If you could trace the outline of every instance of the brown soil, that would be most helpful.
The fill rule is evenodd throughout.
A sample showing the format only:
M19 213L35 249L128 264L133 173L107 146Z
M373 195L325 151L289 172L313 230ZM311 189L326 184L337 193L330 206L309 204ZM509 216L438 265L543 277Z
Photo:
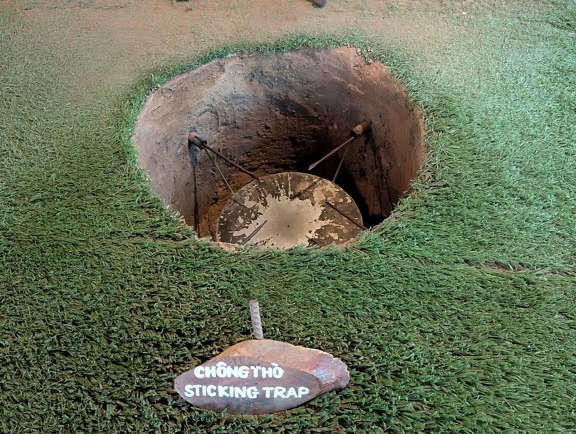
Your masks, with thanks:
M212 146L257 175L263 176L281 172L307 172L309 165L349 138L351 128L365 120L372 122L372 130L349 145L349 152L336 183L350 195L361 210L365 224L369 226L379 223L388 216L399 199L406 193L424 158L421 120L417 111L409 104L405 90L392 76L384 65L378 62L367 64L352 48L340 48L330 51L305 49L286 54L243 56L217 60L172 80L151 95L140 116L135 129L133 139L139 151L140 164L148 172L154 192L167 204L182 215L188 224L196 226L200 236L215 236L217 218L232 195L207 152L195 147L188 150L188 132L193 129ZM251 182L250 176L219 160L218 165L234 192ZM336 156L314 168L310 173L331 180L341 159Z
M278 39L292 33L305 33L313 36L331 33L353 32L375 36L388 45L421 47L422 56L433 55L433 50L453 38L454 29L448 26L441 16L427 13L442 7L439 0L365 0L359 1L329 0L327 7L322 9L315 8L308 0L234 0L195 0L174 3L170 0L10 0L0 7L0 11L16 10L23 21L18 37L30 41L31 51L36 43L64 46L77 56L61 73L74 97L89 100L121 91L145 73L165 65L185 61L212 48L241 41L266 42ZM400 6L408 12L397 13Z

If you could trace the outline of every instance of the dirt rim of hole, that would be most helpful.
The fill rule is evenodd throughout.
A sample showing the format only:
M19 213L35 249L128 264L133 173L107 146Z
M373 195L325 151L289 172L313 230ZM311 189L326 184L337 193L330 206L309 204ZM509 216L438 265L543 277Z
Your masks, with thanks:
M399 200L409 194L411 181L415 178L425 158L424 131L421 113L409 100L406 90L383 63L364 60L353 47L341 47L329 50L306 48L284 53L235 55L215 60L172 79L150 94L136 122L132 138L138 153L139 166L147 173L152 191L173 211L179 214L187 224L194 227L198 237L215 239L218 217L233 193L251 182L252 178L224 161L195 146L189 147L188 138L190 131L195 131L211 146L259 177L282 172L304 172L332 180L342 156L344 149L309 172L307 167L349 138L351 128L367 119L371 124L370 132L351 143L335 182L353 198L362 214L364 224L369 227L380 224L389 216ZM228 251L237 247L214 242Z

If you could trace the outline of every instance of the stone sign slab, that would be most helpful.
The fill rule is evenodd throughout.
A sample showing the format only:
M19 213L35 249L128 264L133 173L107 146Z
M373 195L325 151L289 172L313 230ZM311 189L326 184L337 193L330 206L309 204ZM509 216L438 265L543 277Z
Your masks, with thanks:
M252 340L243 342L230 348L215 358L188 371L176 378L174 386L179 395L188 402L200 408L239 414L266 414L286 410L300 405L327 391L345 387L350 379L345 364L327 353L321 351L270 340Z
M184 399L195 406L216 411L222 411L226 409L231 413L254 414L272 413L297 406L309 400L318 395L321 389L320 381L312 374L276 364L267 363L250 357L240 356L232 356L210 361L187 372L176 379L175 388Z

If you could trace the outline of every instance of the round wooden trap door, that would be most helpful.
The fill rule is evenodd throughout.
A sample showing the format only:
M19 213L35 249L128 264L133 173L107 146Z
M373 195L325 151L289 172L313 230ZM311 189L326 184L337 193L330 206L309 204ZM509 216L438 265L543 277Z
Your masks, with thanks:
M248 242L276 249L284 249L297 245L311 245L325 246L332 243L342 244L356 237L362 229L362 216L353 199L341 188L330 181L313 175L295 172L285 172L263 177L247 185L234 194L222 211L217 224L217 241L235 244L244 244Z

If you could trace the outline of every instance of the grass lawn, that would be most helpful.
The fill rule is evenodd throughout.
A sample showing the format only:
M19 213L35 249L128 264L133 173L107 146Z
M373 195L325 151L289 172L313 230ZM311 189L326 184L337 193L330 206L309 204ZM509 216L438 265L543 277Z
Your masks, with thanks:
M113 1L15 0L0 6L0 432L332 432L432 431L457 432L576 432L576 4L575 0L461 2L330 0L327 9L314 10L309 3L283 0L275 7L263 1L194 2L163 5L180 26L156 22L162 15L149 0ZM358 47L367 57L385 62L408 89L412 100L422 108L426 122L428 159L412 191L390 218L345 251L296 248L282 252L246 249L234 255L194 240L193 231L176 220L149 191L143 174L135 167L130 132L147 91L181 72L234 51L288 50L301 46L331 47L345 44ZM254 297L260 301L266 337L328 351L346 362L352 375L350 385L287 412L262 417L216 414L189 407L171 388L175 377L252 335L246 302Z

